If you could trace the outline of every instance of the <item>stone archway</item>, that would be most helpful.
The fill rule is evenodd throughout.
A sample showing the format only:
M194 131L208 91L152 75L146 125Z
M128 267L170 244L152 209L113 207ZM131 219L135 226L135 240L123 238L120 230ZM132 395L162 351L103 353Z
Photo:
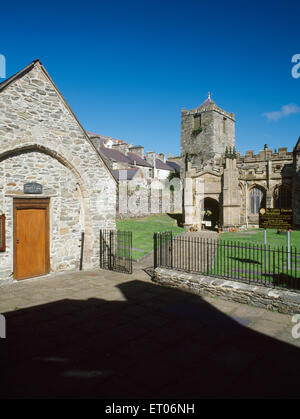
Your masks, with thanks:
M85 232L85 239L82 257L82 265L89 268L92 254L97 252L97 246L94 251L95 236L91 224L90 198L84 177L74 163L74 158L67 153L61 153L50 148L35 142L30 144L21 144L16 147L5 150L0 153L0 170L2 175L7 171L11 176L13 163L22 171L14 182L2 185L4 198L1 203L5 207L5 211L8 215L7 233L11 241L11 250L15 242L13 238L17 229L13 222L16 217L11 214L11 199L20 198L25 202L26 197L23 192L23 179L29 179L33 177L43 184L46 190L41 196L27 196L32 199L43 198L50 199L47 230L48 250L47 256L49 260L48 264L53 272L70 269L76 269L80 259L79 250L81 243L81 232ZM64 214L68 212L71 207L75 218L69 221ZM12 263L16 251L10 254L8 248L7 255L8 263ZM63 183L58 177L68 180ZM47 166L47 172L42 168ZM65 202L69 202L69 207Z
M208 229L213 230L217 229L220 224L220 207L219 202L215 199L208 197L204 199L204 215L203 220L205 224L205 228Z

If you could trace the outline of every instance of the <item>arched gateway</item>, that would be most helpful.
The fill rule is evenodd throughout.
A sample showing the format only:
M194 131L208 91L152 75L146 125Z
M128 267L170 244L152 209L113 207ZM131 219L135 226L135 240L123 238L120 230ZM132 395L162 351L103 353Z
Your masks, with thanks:
M115 179L63 98L39 60L36 60L19 73L0 84L0 214L5 214L5 224L6 247L0 255L0 282L15 279L23 279L54 272L78 269L82 253L81 244L82 232L85 233L83 256L83 269L99 268L99 229L115 227L116 184Z
M204 199L204 211L203 222L206 229L210 229L212 230L217 229L220 224L220 209L219 202L215 199L208 197Z

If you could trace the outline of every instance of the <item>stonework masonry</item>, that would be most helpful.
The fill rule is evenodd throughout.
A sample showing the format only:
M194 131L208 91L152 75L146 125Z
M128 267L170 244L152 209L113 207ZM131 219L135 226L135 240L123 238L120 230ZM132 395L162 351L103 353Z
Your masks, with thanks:
M227 147L235 147L235 118L233 113L229 113L217 107L213 101L209 98L201 105L198 108L188 111L183 108L181 118L181 156L188 154L193 156L193 163L198 164L213 158L220 157L225 151Z
M0 254L0 280L12 280L14 276L13 271L13 198L50 198L50 268L52 272L78 269L80 260L81 232L85 233L83 257L83 269L90 269L99 267L99 228L115 228L116 200L116 181L50 78L42 64L37 60L10 80L0 85L0 212L6 214L6 234L7 242L6 251ZM36 182L43 185L43 195L24 194L23 185L28 182Z
M259 200L259 204L269 208L286 206L294 208L294 227L300 227L300 150L299 141L291 153L284 147L274 151L266 145L257 155L251 150L242 155L235 150L235 116L217 107L210 97L198 108L188 111L182 109L181 132L181 166L185 168L181 173L181 178L190 181L185 181L186 188L183 212L186 227L196 226L201 229L205 223L205 215L208 211L213 212L213 217L216 225L226 230L232 228L258 227L258 207L255 200ZM200 194L197 188L197 182L204 186Z
M161 285L177 288L200 295L206 295L220 297L227 300L251 305L269 310L292 315L300 312L300 293L277 289L271 289L267 287L251 285L250 284L209 277L204 275L190 274L173 270L160 268L156 268L153 275L152 280Z

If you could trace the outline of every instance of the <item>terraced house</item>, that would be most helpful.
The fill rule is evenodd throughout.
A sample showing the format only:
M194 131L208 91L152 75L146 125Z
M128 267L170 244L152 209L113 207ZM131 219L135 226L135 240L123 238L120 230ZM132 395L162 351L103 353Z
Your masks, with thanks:
M104 228L114 228L116 211L116 180L111 171L64 99L40 61L36 60L19 72L0 84L0 199L1 229L0 282L24 279L49 273L78 269L81 264L84 270L99 267L99 229ZM84 231L84 248L82 239Z
M175 204L174 194L171 193L169 182L170 175L175 176L180 173L180 166L175 162L171 160L167 160L164 153L158 154L152 151L145 152L143 146L139 145L135 146L124 141L97 134L89 133L90 138L111 169L121 188L117 190L117 212L119 216L127 218L131 217L147 215L151 213L163 213L173 211ZM124 199L128 202L134 202L134 205L119 206L119 201ZM153 195L155 195L156 205L151 205ZM181 198L176 207L180 206L180 212L182 211L181 202ZM163 195L170 195L167 197L163 199Z

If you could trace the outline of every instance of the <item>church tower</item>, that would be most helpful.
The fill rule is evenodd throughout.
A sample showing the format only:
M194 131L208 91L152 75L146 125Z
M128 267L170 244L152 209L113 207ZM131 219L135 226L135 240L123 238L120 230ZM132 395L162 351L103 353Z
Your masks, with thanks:
M181 116L181 156L188 156L194 166L200 166L208 160L218 158L225 153L226 149L235 147L235 114L227 112L218 107L213 101L209 92L207 99L200 106L195 109L190 110L182 109Z

